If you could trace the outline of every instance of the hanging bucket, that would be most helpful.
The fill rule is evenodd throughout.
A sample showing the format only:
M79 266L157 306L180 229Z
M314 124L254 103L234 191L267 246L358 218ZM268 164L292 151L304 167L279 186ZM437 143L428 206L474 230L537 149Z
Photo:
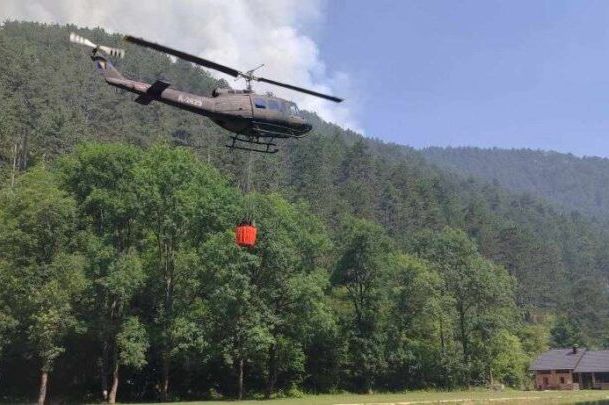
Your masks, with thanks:
M236 228L235 234L236 236L236 243L242 247L246 247L250 248L255 246L256 240L257 228L249 222L241 222Z

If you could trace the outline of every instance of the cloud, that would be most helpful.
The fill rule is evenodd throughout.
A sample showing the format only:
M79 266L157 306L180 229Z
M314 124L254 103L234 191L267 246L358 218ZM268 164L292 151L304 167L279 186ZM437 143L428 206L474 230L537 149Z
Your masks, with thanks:
M314 27L323 24L324 3L320 0L180 0L176 1L158 0L136 1L132 0L1 0L0 5L0 20L11 19L58 23L70 23L87 27L102 27L113 32L127 33L181 49L242 70L247 70L264 63L258 74L277 80L352 99L348 104L338 104L287 90L258 83L255 88L260 92L272 91L277 95L293 100L302 108L316 112L324 119L361 132L361 128L354 117L353 102L356 97L348 75L344 72L328 72L320 54L319 48L308 31L314 31ZM217 77L224 77L219 72Z

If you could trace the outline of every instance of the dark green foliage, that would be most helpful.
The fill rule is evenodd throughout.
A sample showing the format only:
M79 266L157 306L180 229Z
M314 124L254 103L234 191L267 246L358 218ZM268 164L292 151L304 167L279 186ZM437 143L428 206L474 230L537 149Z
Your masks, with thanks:
M470 147L454 148L435 148L425 148L422 152L430 161L442 167L458 171L466 175L472 175L500 185L514 191L530 193L544 198L565 208L600 218L606 217L609 212L609 191L606 186L609 182L609 159L597 157L580 158L571 154L525 149L483 149Z
M513 291L514 281L504 269L481 257L474 243L461 231L447 228L440 233L424 234L415 242L414 249L419 255L435 265L441 279L440 292L445 301L444 312L453 313L450 318L455 320L451 333L459 346L459 352L462 357L462 383L469 384L473 381L480 382L493 379L493 362L504 353L509 353L503 341L512 339L519 345L518 339L514 335L518 330ZM515 364L507 368L522 381L522 374L517 372L519 365Z
M609 311L607 291L609 236L584 216L564 213L539 200L437 169L413 149L369 140L307 114L316 129L304 139L282 143L280 153L270 156L252 155L252 193L243 197L248 155L224 149L226 133L208 120L154 103L145 108L132 102L130 95L113 93L96 74L85 51L68 46L69 27L7 22L0 30L0 244L0 392L12 399L32 399L39 369L50 370L50 396L81 401L115 400L193 399L221 395L234 397L306 390L321 392L344 389L360 391L482 385L498 381L515 386L527 385L526 362L548 346L576 343L593 347L607 344ZM162 74L178 88L208 95L218 83L202 70L157 54L127 46L127 58L117 64L126 75L152 81ZM257 246L250 251L235 246L233 227L250 210L260 231ZM89 29L84 36L111 46L118 45L119 36Z
M85 260L74 240L76 236L76 212L74 200L57 186L55 177L41 168L35 168L19 178L15 185L9 189L4 189L0 195L0 269L4 283L2 294L7 300L8 312L19 322L20 328L17 344L30 355L42 379L52 372L58 358L67 350L66 338L71 332L76 334L81 331L81 320L77 315L78 304L84 300L82 294L87 283L84 271ZM5 314L2 327L3 333L10 325L10 319ZM41 385L41 396L46 395L46 385Z

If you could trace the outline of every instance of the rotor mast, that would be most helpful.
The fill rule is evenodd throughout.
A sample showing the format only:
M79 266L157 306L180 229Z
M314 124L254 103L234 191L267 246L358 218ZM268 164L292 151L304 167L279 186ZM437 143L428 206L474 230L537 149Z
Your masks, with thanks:
M255 68L252 69L245 72L239 72L239 76L236 80L240 78L241 78L245 79L248 92L252 92L252 87L251 82L257 80L257 77L253 75L254 72L264 66L265 66L265 64L261 64Z

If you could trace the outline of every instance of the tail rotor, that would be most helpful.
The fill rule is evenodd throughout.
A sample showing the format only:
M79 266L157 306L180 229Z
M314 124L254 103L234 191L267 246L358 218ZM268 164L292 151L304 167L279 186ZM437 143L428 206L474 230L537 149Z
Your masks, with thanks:
M69 38L70 42L92 48L94 53L100 50L113 57L123 58L125 54L125 50L118 48L114 48L102 45L98 45L87 39L73 32L72 31Z

